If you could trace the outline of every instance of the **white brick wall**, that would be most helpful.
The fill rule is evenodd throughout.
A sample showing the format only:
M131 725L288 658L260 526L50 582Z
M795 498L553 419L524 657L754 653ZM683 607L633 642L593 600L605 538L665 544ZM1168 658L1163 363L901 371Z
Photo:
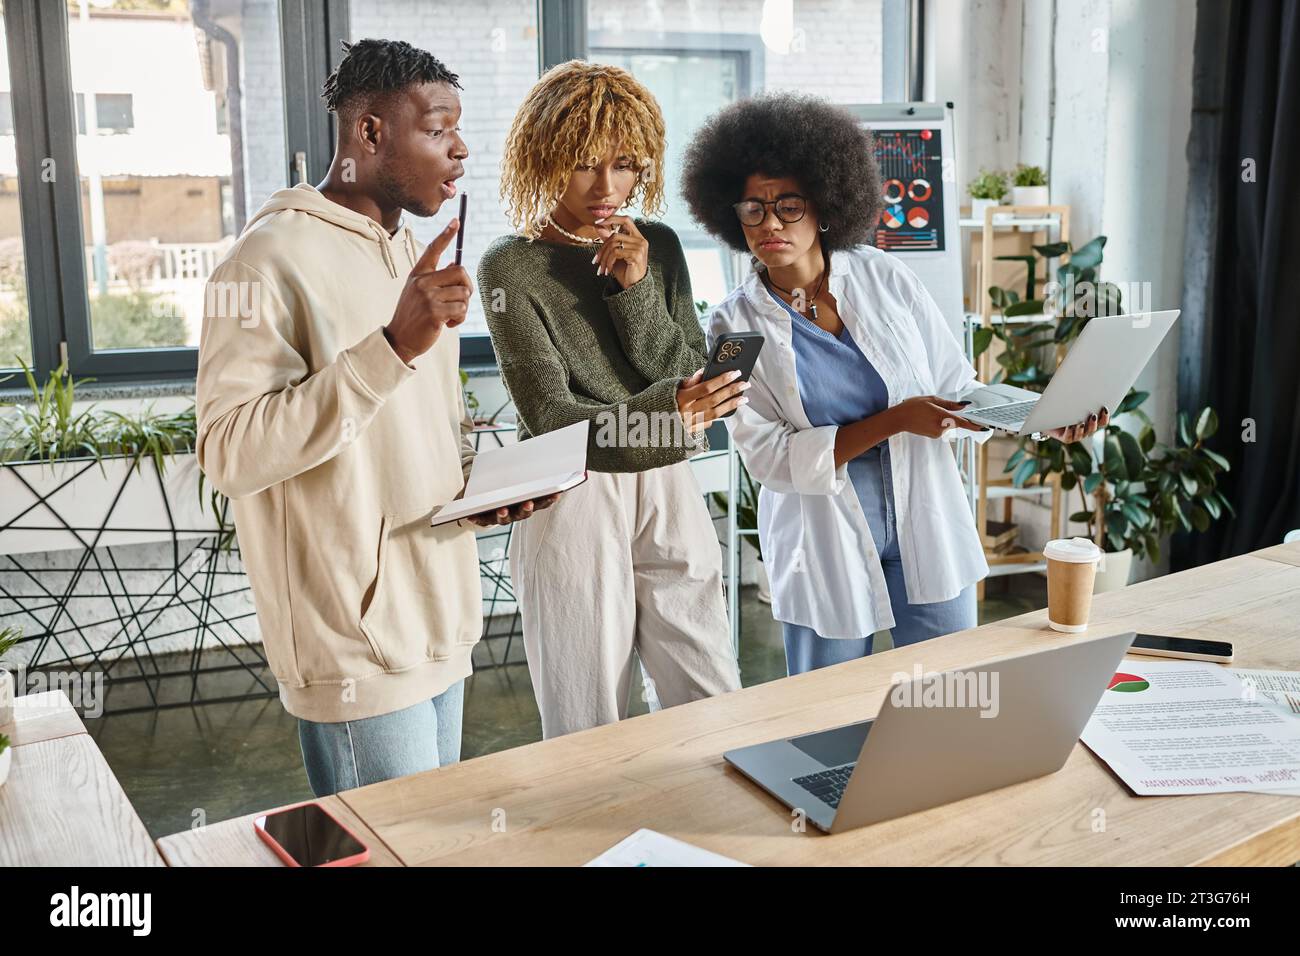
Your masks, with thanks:
M240 28L241 36L245 171L247 179L246 213L249 218L262 206L271 193L285 185L288 166L285 138L283 80L278 8L278 0L244 0Z
M464 259L471 271L492 239L511 230L499 197L499 171L502 148L516 109L538 76L536 3L531 0L495 0L491 3L470 4L408 0L353 0L351 6L352 38L401 39L430 52L461 77L462 127L470 152L461 186L470 195ZM426 243L455 212L455 201L428 221L407 217L418 239ZM462 331L472 334L487 331L477 296L472 300L470 314Z

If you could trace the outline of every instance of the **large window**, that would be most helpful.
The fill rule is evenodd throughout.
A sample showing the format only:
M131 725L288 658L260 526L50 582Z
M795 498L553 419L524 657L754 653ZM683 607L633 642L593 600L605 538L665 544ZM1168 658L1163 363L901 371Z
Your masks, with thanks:
M472 268L491 239L512 229L499 200L499 166L504 140L518 104L544 68L574 57L621 64L643 80L661 101L668 127L667 220L684 239L697 297L716 302L737 280L737 263L693 224L680 199L677 173L683 149L704 118L725 103L767 89L798 89L852 104L900 98L907 0L417 0L2 0L0 67L0 378L22 358L42 376L65 360L78 376L137 381L193 377L205 280L260 205L275 188L320 180L333 152L334 122L319 100L320 85L341 56L340 39L398 37L430 50L462 77L465 135L471 152L463 185L471 198L465 258ZM493 354L477 299L462 335L464 364L490 362ZM450 205L431 220L407 219L423 242L453 214Z
M70 0L69 11L70 79L77 105L76 160L79 178L91 351L194 348L199 342L205 281L247 219L273 189L283 184L286 167L280 79L277 6L272 3L239 3L216 0ZM250 93L271 95L269 111L250 101Z
M21 362L31 365L33 358L25 264L24 243L19 198L13 112L7 44L0 43L0 84L4 85L0 97L0 368L17 366ZM4 8L0 3L0 39L4 38L6 27Z
M458 185L469 195L464 260L473 266L493 239L512 230L499 197L499 172L504 143L517 106L540 75L536 0L489 0L472 4L450 0L350 0L351 35L355 38L378 37L403 39L434 54L460 77L462 110L461 129L470 154L465 164L466 173ZM481 338L487 330L478 296L473 297L461 332L471 358L488 359L492 353ZM456 202L446 203L437 216L427 220L405 217L419 241L426 244L455 212Z
M666 221L677 231L685 246L695 297L716 304L739 280L737 260L694 224L680 196L679 172L685 147L704 118L742 97L770 90L790 90L816 94L840 103L881 103L885 71L883 0L730 0L706 4L693 0L587 0L588 58L627 68L653 92L663 109L667 130Z
M15 366L18 309L29 305L32 329L20 358L33 361L40 376L65 361L75 374L102 380L151 380L194 375L206 279L269 193L291 183L287 116L322 110L316 94L325 71L318 44L307 43L306 23L323 20L334 4L282 0L6 0L4 54L22 67L0 94L0 369ZM286 89L285 51L293 49L301 68L317 73L310 101ZM300 15L293 45L281 43L281 25L292 9Z

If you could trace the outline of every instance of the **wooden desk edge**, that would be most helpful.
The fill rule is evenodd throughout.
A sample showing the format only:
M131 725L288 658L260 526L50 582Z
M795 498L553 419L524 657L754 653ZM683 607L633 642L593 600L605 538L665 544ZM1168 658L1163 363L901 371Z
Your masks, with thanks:
M196 851L201 855L208 842L227 839L227 831L242 831L233 837L243 845L256 847L256 857L267 858L267 866L279 863L270 849L253 831L253 821L259 816L304 803L319 802L351 829L370 849L371 855L365 866L406 866L404 862L337 794L314 800L299 801L268 810L261 810L225 820L195 830L183 830L161 837L154 841L156 849L168 867L231 867L260 865L261 859L238 860L217 855L208 861L196 858ZM214 831L210 836L204 830Z
M89 732L64 691L57 688L53 690L16 697L14 701L14 720L0 729L10 737L12 747L16 747ZM39 702L36 698L49 698Z
M1216 852L1196 862L1193 866L1204 867L1235 867L1252 866L1287 867L1300 866L1300 800L1297 800L1297 811L1295 816L1269 829L1253 835L1228 848Z

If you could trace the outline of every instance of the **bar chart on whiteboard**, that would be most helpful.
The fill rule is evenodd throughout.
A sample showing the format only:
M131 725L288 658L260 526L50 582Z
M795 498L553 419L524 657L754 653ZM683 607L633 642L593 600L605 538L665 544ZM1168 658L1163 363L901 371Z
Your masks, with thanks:
M940 130L933 128L916 129L878 129L874 131L875 150L881 178L884 206L876 233L875 247L889 252L940 252L945 250L943 161Z

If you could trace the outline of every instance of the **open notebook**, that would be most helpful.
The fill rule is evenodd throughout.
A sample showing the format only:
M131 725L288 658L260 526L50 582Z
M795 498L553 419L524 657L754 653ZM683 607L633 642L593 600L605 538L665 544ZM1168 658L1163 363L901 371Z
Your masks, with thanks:
M480 513L569 490L586 480L586 459L589 422L581 422L514 444L481 452L475 457L463 496L436 510L431 520L431 526L439 526Z

